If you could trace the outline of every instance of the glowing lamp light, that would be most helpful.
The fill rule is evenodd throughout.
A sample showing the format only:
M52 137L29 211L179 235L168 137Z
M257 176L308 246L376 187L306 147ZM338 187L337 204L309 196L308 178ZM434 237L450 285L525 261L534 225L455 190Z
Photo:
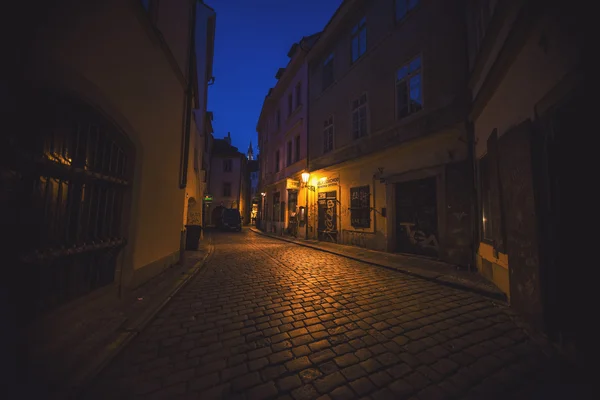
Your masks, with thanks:
M310 173L306 172L305 172L301 174L302 182L306 184L307 183L308 183L310 177Z
M266 193L265 192L261 192L261 196L264 196L262 197L266 196Z

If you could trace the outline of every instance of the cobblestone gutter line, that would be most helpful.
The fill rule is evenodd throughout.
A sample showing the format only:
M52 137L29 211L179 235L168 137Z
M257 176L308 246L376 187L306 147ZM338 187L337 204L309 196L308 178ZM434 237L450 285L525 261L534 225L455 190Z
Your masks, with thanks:
M317 250L336 255L357 261L392 270L403 273L410 276L416 277L460 290L469 291L500 302L507 303L507 299L504 293L497 291L490 290L475 282L469 282L462 279L458 279L450 275L434 273L429 273L426 269L422 272L418 272L413 269L410 270L397 265L392 266L383 264L371 259L353 256L340 251L331 250L314 244L301 242L301 241L289 239L284 237L273 235L251 228L251 231L257 234Z
M184 274L172 285L172 289L166 291L166 297L161 301L157 307L150 307L129 323L126 323L121 332L117 332L116 336L98 352L98 356L88 363L88 367L79 372L71 381L64 398L79 398L99 373L110 364L113 359L154 319L180 291L192 281L209 261L214 253L214 245L211 240L207 247L207 253L199 260Z

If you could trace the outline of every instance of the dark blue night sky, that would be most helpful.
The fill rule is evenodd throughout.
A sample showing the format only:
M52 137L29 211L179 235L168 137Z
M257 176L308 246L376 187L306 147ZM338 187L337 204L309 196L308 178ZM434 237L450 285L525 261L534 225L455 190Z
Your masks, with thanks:
M245 154L251 140L255 151L257 142L256 125L265 95L270 87L274 86L276 82L275 75L279 67L285 67L288 61L287 53L294 42L322 30L343 0L206 0L207 4L215 9L217 14L214 67L215 84L209 89L208 110L214 112L214 138L221 138L231 132L232 144Z

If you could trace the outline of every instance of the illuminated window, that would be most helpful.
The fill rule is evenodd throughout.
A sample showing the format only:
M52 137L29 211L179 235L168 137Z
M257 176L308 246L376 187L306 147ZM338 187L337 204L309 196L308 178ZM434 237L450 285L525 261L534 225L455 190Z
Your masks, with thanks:
M352 48L351 52L352 62L354 62L364 54L366 50L367 31L366 30L366 19L364 16L356 26L352 30L351 43L352 41Z
M400 119L418 111L423 108L422 90L421 57L419 56L414 59L397 70L396 85L396 98L397 118Z

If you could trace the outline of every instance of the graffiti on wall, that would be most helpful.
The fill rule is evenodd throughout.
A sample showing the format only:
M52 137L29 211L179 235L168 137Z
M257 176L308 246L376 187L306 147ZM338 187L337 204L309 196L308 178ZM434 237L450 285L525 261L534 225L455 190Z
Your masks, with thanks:
M331 191L329 192L320 192L318 195L318 231L320 240L324 240L337 241L337 212L336 214L337 206L337 191Z
M348 240L350 245L366 248L367 247L366 242L366 236L365 232L349 231L347 231L349 238Z
M427 234L418 228L415 229L416 224L408 222L403 222L399 225L403 226L409 241L413 245L418 246L424 249L428 249L432 250L436 252L439 250L438 242L436 237L434 233Z

